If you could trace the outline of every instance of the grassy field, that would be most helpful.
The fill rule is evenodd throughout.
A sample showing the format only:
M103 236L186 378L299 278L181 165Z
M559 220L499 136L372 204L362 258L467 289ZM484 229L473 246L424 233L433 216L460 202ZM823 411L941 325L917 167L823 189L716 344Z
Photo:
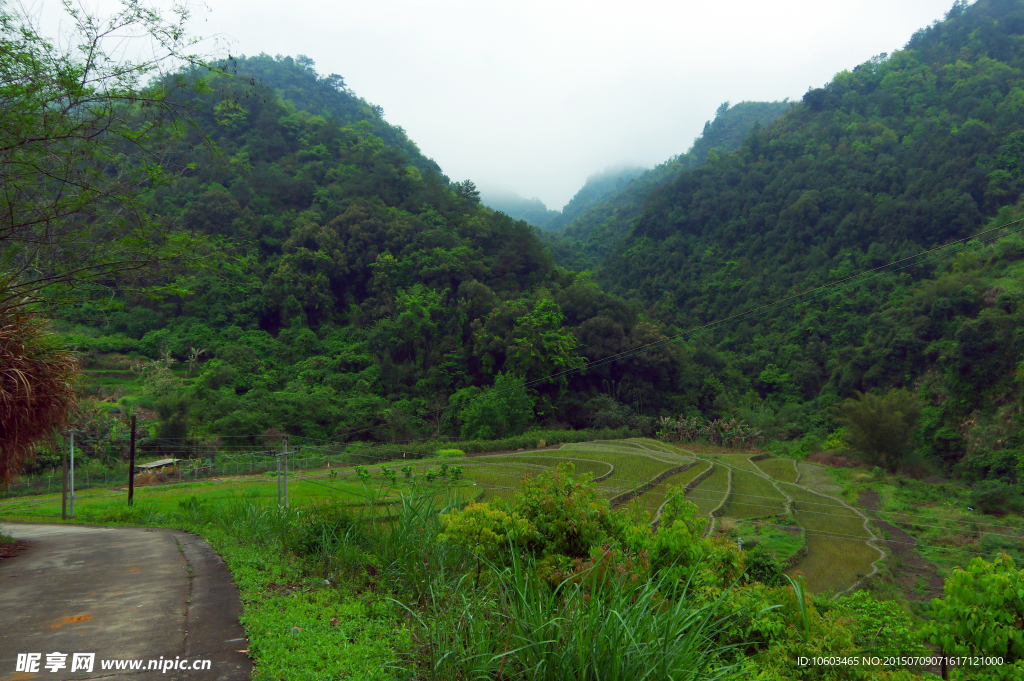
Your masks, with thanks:
M751 463L752 452L701 445L680 447L648 439L632 439L566 444L559 448L469 457L399 461L367 466L361 475L353 468L295 472L289 479L289 499L293 508L327 502L382 509L399 501L403 492L413 488L448 495L455 493L460 501L508 498L518 489L524 476L533 476L564 463L572 463L576 472L606 478L598 483L598 490L606 498L634 491L670 469L694 463L688 470L674 474L620 508L654 520L672 486L685 485L714 465L714 472L686 495L707 516L729 498L716 529L762 544L783 561L795 555L806 543L807 555L789 571L802 571L812 591L844 590L872 571L872 563L880 557L879 551L866 542L873 537L865 527L864 518L838 498L840 487L829 468L774 457ZM211 501L246 499L277 502L277 481L271 473L137 488L135 500L155 513L171 514L192 496ZM0 502L0 519L59 520L61 507L59 493ZM76 495L78 521L109 513L124 505L126 494L98 489ZM456 482L438 476L442 468L462 467L462 478ZM793 501L792 513L786 517L787 501Z
M776 480L789 483L796 483L798 475L796 468L796 462L790 459L785 459L774 457L753 462L763 473Z
M828 467L817 464L802 462L798 462L796 465L800 474L799 485L813 491L832 496L836 495L842 491L842 487L836 483L836 481L832 476Z
M180 503L194 496L207 501L225 501L243 499L277 503L277 481L267 476L250 477L203 480L199 482L136 487L134 500L137 505L144 505L156 513L170 513L178 510ZM351 472L332 479L328 474L311 478L297 476L289 478L288 493L290 505L297 507L323 503L332 503L356 507L371 504L386 504L398 501L402 492L409 487L401 481L395 486L373 477L367 484L360 483ZM29 519L44 522L59 521L61 516L61 495L49 495L44 497L28 497L0 504L0 519ZM126 505L127 491L106 491L93 489L87 494L75 494L75 519L86 521L93 515L100 514ZM420 482L427 490L436 488L439 494L448 486L457 487L460 498L469 499L479 494L479 488L474 488L471 482L447 483L437 481L430 486Z
M733 477L733 491L725 511L724 517L740 519L780 515L786 512L786 497L766 478L746 470L734 470Z

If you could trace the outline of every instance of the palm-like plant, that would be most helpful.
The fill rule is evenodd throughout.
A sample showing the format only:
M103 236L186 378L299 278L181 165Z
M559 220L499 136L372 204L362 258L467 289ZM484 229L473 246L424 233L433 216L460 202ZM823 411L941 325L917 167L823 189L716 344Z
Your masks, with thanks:
M67 350L45 320L34 313L20 309L0 314L0 487L10 483L20 471L25 460L31 455L34 445L68 423L70 413L76 406L76 380L78 373L78 363L73 353Z

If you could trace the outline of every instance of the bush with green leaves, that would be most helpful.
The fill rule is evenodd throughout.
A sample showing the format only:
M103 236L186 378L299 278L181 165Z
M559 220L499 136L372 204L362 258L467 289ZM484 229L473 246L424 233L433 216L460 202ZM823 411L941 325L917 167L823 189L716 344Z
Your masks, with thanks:
M965 569L955 568L945 583L943 598L933 600L929 619L921 627L920 634L924 640L938 647L944 656L995 656L1003 659L1003 665L985 666L983 677L980 671L970 668L954 669L951 674L952 679L1024 679L1024 573L1007 554L1002 554L991 562L976 556Z
M463 450L455 448L449 448L447 449L441 449L434 452L433 456L437 458L464 457L467 456Z
M904 656L929 655L928 651L914 635L911 616L900 607L898 603L876 599L867 591L861 590L840 598L833 602L833 609L839 613L852 619L856 625L855 643L867 654L885 657L892 656Z
M533 548L542 555L556 554L576 558L589 557L591 547L601 545L616 532L607 500L600 495L588 474L576 477L573 464L561 464L554 469L542 472L531 478L524 478L511 504L511 510L528 521L534 529Z
M524 381L509 373L498 373L493 386L482 390L475 387L466 388L458 391L450 399L451 404L459 407L458 416L463 422L461 433L462 439L494 439L521 434L533 415L534 400L526 389Z

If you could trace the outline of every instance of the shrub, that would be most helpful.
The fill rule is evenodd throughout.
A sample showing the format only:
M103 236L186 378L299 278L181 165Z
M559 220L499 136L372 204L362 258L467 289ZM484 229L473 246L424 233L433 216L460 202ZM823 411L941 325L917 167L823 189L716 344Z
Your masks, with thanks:
M466 456L465 452L459 449L444 449L438 450L434 452L433 457L439 458L462 457Z
M532 478L524 478L520 491L516 492L512 506L513 511L529 521L536 531L537 548L545 555L558 554L581 558L589 557L590 548L602 544L613 532L613 524L608 501L602 497L588 475L575 477L573 464L563 464L550 471L544 471Z
M1018 491L1016 487L999 480L984 480L975 484L971 492L971 504L975 509L987 514L1000 515L1019 509L1020 504Z
M463 439L486 439L501 438L509 434L518 435L522 433L527 423L533 416L534 399L530 397L523 380L508 374L499 373L493 386L481 392L478 388L472 387L458 391L450 400L452 405L461 405L457 416L464 422L460 432Z
M834 603L834 609L840 613L853 619L856 624L855 642L866 652L883 657L929 655L928 651L914 638L911 617L894 602L877 600L866 591L862 590L838 599Z
M966 569L955 568L945 583L944 598L932 600L931 619L926 621L921 628L921 636L934 645L939 646L942 654L953 656L1001 656L1005 663L1001 666L988 668L994 675L986 678L1020 678L1024 671L1024 631L1019 624L1024 616L1024 571L1017 569L1011 557L1003 554L992 562L975 557Z
M759 545L755 545L751 550L747 551L745 556L746 574L749 579L768 585L774 586L780 583L784 567L772 554Z

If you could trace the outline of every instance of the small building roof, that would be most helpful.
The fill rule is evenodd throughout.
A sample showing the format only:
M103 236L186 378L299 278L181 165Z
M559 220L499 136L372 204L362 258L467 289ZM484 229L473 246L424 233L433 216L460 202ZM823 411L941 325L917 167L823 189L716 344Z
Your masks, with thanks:
M169 459L163 459L143 464L136 464L135 469L144 469L142 470L157 468L174 465L179 459L167 458Z

